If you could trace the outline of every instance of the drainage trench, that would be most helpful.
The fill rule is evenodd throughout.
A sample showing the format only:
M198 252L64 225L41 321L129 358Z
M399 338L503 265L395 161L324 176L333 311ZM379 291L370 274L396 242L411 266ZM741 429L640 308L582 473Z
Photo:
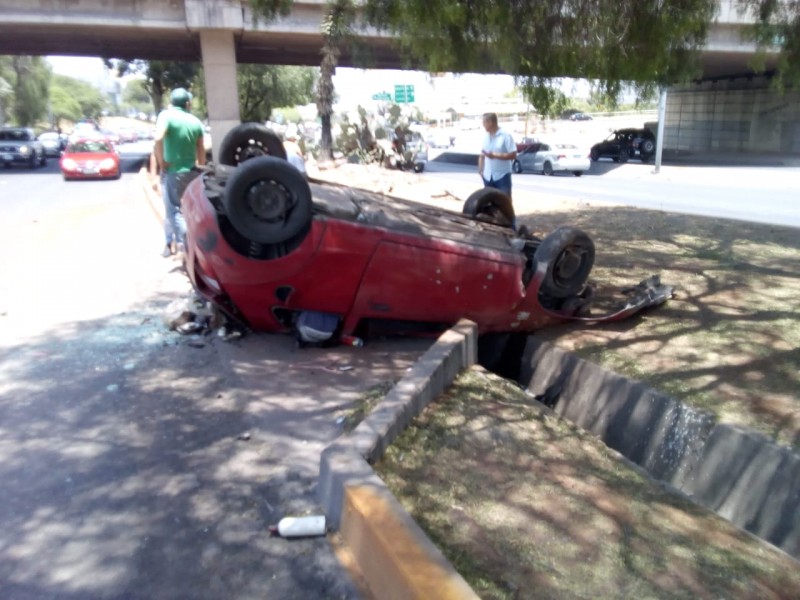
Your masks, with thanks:
M517 382L556 413L595 435L608 446L643 468L653 477L672 486L697 503L711 510L741 528L771 543L800 560L800 456L790 448L778 445L767 437L749 429L717 422L713 415L693 408L640 382L626 378L524 334L494 335L479 340L479 362L489 370Z

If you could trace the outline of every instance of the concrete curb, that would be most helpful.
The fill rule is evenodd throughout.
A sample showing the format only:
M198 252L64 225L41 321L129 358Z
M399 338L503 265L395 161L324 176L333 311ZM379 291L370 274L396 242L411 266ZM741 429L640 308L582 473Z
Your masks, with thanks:
M521 382L544 403L555 404L555 412L592 433L657 479L666 482L737 526L773 544L796 558L800 556L800 455L760 434L740 427L717 423L713 415L692 408L639 382L624 377L581 359L552 345L530 338L523 361Z
M332 528L338 529L351 551L371 589L383 598L413 598L466 599L479 598L437 548L374 472L370 464L380 458L386 449L416 415L447 388L462 370L475 364L477 356L477 326L473 323L463 320L442 335L380 403L352 433L328 446L321 455L318 497Z

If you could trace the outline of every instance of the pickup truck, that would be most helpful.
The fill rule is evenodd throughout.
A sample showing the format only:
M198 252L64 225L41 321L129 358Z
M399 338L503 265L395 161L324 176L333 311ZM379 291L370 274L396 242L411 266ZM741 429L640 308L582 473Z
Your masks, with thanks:
M44 146L41 142L36 140L36 136L31 128L19 127L1 127L0 132L0 161L6 168L10 168L13 163L22 163L31 168L45 165L47 160Z

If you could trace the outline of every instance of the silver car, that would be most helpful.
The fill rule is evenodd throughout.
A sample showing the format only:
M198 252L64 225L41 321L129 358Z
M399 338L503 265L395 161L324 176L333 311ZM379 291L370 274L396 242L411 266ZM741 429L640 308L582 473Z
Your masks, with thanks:
M590 169L591 161L588 155L573 144L558 144L534 143L519 153L513 164L514 173L530 172L541 173L545 175L551 175L558 171L572 172L575 176L579 176L585 171Z

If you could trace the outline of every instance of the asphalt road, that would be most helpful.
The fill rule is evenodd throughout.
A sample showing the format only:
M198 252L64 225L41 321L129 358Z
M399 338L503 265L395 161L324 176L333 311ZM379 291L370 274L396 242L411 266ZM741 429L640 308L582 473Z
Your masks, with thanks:
M419 340L379 341L364 348L298 351L287 336L252 335L232 344L215 336L188 338L167 330L160 319L168 303L188 295L189 285L177 261L159 257L163 242L159 223L142 193L136 158L126 158L120 181L63 182L54 159L44 170L0 170L0 582L0 598L24 600L119 598L131 599L352 598L359 595L324 537L290 541L268 536L267 527L287 515L319 511L314 497L320 450L342 432L336 419L371 385L400 377L427 345Z
M560 173L550 177L527 173L512 176L514 189L541 194L550 194L590 202L609 202L651 209L789 226L800 227L800 213L798 201L800 197L800 168L771 166L696 166L685 164L665 164L659 174L653 174L653 164L646 165L633 160L623 166L604 159L591 165L591 169L580 177ZM435 161L428 162L426 172L430 177L446 181L471 182L481 185L475 167L442 163Z

